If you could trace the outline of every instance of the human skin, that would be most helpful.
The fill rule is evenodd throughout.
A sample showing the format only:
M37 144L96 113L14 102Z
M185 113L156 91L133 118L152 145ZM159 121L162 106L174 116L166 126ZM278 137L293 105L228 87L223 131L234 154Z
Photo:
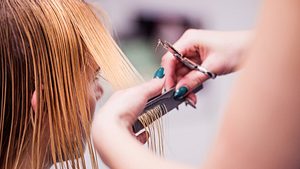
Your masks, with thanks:
M252 31L232 31L228 32L216 31L189 29L184 33L174 45L174 48L185 57L189 59L195 63L216 74L219 76L234 72L240 68L245 60L245 54L252 40ZM161 64L165 71L166 81L164 87L167 90L175 86L177 90L181 87L186 87L189 101L195 106L197 99L195 94L189 92L198 85L210 78L206 75L196 70L191 70L181 63L168 51L162 58Z
M89 104L90 113L94 113L97 101L100 99L103 93L103 89L99 82L97 78L97 72L95 67L94 70L89 70L90 74L88 80L89 78L89 84L88 97L87 97ZM28 153L24 155L21 159L22 163L22 168L31 168L31 155L29 150L28 148ZM49 134L48 130L44 130L42 137L41 137L44 143L45 143L43 148L42 150L44 154L48 153L47 149L49 148L46 143L49 138ZM33 109L35 113L40 113L38 112L37 111L37 92L36 89L32 95L31 102L32 109ZM44 165L43 168L48 169L46 168L50 168L53 164L52 161L48 160ZM49 125L46 120L46 122L43 124L45 129L49 127ZM86 139L83 139L83 146L86 144L84 140ZM50 159L50 154L48 154L48 158ZM39 90L43 90L45 89L41 89ZM75 113L77 112L72 112Z
M236 81L228 104L224 112L224 117L219 131L205 162L196 168L211 169L224 169L241 168L248 169L264 168L268 169L291 168L300 168L300 134L299 130L300 112L299 102L300 90L299 82L300 62L300 39L298 35L300 28L300 1L295 0L277 1L265 0L263 5L258 24L254 32L254 38L245 57L247 58L239 77ZM155 156L150 152L144 149L129 133L128 129L136 118L140 109L150 97L154 89L158 93L162 84L153 80L150 83L151 88L142 88L138 87L117 93L100 111L93 124L93 131L95 147L108 166L112 168L148 169L157 168L190 168L190 167L172 162ZM130 99L129 104L113 104L121 102ZM131 106L135 108L128 111Z

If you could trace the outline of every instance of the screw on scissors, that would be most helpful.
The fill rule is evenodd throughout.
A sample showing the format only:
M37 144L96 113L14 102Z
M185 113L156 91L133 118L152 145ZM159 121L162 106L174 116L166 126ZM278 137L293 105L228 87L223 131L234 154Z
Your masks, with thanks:
M174 48L171 44L166 41L161 41L159 38L158 43L158 45L162 45L162 47L169 51L169 52L173 54L174 57L182 63L189 68L193 70L196 70L204 74L213 79L215 79L217 75L214 73L209 71L205 68L195 63L189 59L185 57Z

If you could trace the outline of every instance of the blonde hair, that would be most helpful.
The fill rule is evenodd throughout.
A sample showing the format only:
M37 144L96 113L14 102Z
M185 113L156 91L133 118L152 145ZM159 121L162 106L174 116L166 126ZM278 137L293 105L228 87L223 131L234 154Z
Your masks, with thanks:
M150 137L146 142L149 149L151 150L155 153L163 157L165 152L164 149L164 134L163 119L161 118L165 109L164 106L157 106L147 111L140 116L139 115L138 119L141 123L143 125L144 129Z
M35 168L40 168L50 161L56 165L59 161L70 160L69 164L74 168L80 168L79 158L83 157L84 151L84 142L86 142L92 160L93 168L97 168L96 157L90 139L90 126L92 118L87 97L90 79L88 75L92 69L93 61L100 67L104 77L116 88L124 88L139 82L141 78L116 45L112 38L101 22L95 15L90 6L82 0L7 0L0 3L0 64L1 70L0 77L1 81L0 92L0 168L20 168L23 162L22 158L28 156L32 157L30 167ZM30 100L34 91L37 91L37 112L33 112ZM84 157L81 161L83 167L86 168Z

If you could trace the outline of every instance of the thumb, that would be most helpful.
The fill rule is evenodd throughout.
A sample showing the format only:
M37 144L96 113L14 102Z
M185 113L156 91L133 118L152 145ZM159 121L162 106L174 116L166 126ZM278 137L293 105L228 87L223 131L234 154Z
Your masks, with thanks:
M144 144L148 141L149 137L149 133L147 131L143 131L143 132L136 136L137 140L141 142L143 144Z

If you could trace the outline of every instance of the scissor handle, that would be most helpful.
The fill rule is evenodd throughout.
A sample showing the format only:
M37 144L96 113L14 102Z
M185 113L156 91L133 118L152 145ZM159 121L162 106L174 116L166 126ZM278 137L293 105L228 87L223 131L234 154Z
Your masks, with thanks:
M174 48L170 43L166 41L161 41L159 38L158 44L160 44L167 50L171 53L173 54L173 56L187 67L193 70L197 70L206 75L210 78L215 79L217 75L214 73L209 71L205 68L197 64L186 57L185 57Z

